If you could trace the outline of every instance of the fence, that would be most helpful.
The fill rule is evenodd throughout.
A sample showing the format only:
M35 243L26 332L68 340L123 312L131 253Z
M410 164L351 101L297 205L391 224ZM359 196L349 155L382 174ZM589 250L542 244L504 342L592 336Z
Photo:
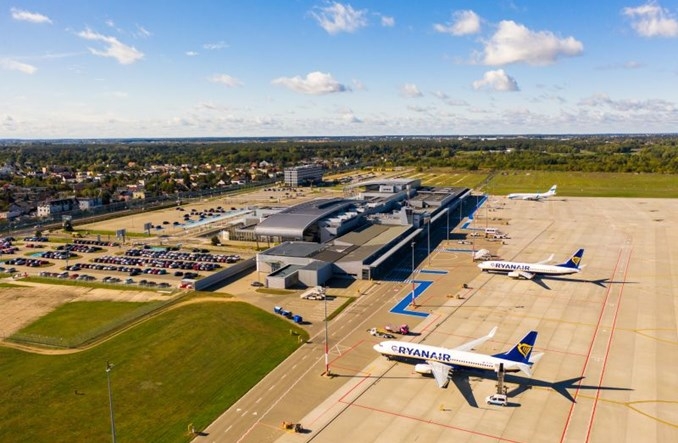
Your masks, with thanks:
M109 322L85 332L71 337L65 337L49 336L18 332L8 337L8 341L29 345L34 345L59 348L76 348L93 341L112 332L123 328L146 316L151 315L178 301L183 296L179 296L171 300L156 302L151 302L118 317Z

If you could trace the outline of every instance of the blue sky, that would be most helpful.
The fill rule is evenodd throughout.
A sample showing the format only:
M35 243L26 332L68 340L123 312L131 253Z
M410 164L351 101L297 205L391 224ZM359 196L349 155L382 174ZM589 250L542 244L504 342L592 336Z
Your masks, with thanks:
M0 8L0 138L212 137L334 135L429 135L677 132L678 114L678 1L486 1L416 1L198 0L62 0L2 1Z

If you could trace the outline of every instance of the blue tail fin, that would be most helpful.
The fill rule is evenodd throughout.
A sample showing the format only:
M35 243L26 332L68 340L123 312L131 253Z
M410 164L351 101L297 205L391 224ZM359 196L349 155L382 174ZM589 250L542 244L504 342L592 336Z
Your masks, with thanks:
M557 266L577 269L580 267L582 258L583 257L584 249L579 249L571 256L567 262L557 265Z
M508 352L494 355L496 357L521 363L529 364L529 360L537 337L537 331L531 331Z

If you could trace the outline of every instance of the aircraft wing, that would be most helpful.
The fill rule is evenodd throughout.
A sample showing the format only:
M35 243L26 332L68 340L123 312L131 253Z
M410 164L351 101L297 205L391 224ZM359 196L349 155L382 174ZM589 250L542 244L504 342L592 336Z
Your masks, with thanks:
M451 367L448 365L435 361L426 361L431 368L432 373L437 383L439 388L444 388L448 385L449 381L449 374Z
M550 257L545 260L539 262L536 264L546 264L552 261L554 257L553 253L552 255L551 253Z
M489 334L485 336L471 341L461 345L454 348L454 350L463 351L469 351L478 346L481 345L493 337L496 332L497 328L496 325L489 333Z

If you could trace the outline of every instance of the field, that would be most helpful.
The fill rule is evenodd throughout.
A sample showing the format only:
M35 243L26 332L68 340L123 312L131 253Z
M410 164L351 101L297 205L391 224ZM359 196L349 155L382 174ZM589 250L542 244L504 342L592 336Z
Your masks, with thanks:
M93 301L82 301L69 303L59 306L56 310L19 331L22 334L29 334L50 337L58 337L68 341L94 330L101 328L112 321L121 317L128 317L140 308L152 309L162 302L144 303L133 302Z
M289 329L293 327L289 322L241 302L225 302L194 300L192 304L178 307L151 319L89 350L65 355L40 355L0 347L0 390L3 394L0 410L3 422L0 432L0 441L105 441L110 439L110 428L106 371L107 360L114 364L111 374L117 436L122 441L149 441L178 442L190 440L186 427L192 423L198 429L207 425L298 346L297 336L290 336Z
M558 195L577 197L678 198L678 178L674 175L652 174L592 173L578 172L522 171L506 171L494 173L481 172L453 171L442 169L428 169L420 172L409 172L405 176L422 180L422 184L433 186L454 186L467 187L493 195L504 195L514 192L544 192L554 184L558 184Z

